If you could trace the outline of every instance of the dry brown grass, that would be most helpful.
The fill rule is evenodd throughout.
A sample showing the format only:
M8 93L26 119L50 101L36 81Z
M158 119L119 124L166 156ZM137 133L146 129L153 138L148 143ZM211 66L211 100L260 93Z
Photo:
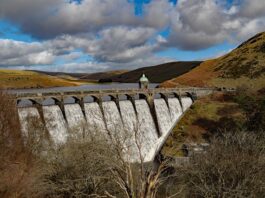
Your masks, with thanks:
M217 87L231 87L235 88L244 84L254 91L256 91L265 87L265 82L264 78L265 66L264 62L265 62L264 56L265 50L265 33L261 33L252 38L228 54L217 59L205 61L200 65L194 69L187 73L174 79L164 82L161 86L165 87L188 86L193 86L202 87L206 86Z
M41 88L50 87L71 86L77 86L81 84L86 83L84 82L75 80L56 77L50 76L44 74L40 74L35 72L28 71L10 70L0 70L0 89L22 88Z
M187 73L181 76L171 80L165 82L160 86L167 87L175 87L181 85L196 86L200 87L209 86L209 81L214 78L218 76L218 72L215 72L215 65L217 61L217 59L213 59L215 60L211 60L203 62L203 63L194 69Z
M21 134L17 111L15 102L12 97L4 93L0 93L0 152L0 176L0 197L34 197L34 195L29 193L33 191L31 191L31 187L38 177L37 176L37 169L35 169L37 163L32 156L30 151L24 146Z
M247 132L240 132L236 133L233 133L227 133L222 136L215 137L210 140L211 144L207 151L207 152L195 155L190 158L190 163L186 164L186 166L178 167L176 171L178 173L170 189L173 190L175 187L177 192L179 192L178 197L208 198L217 197L233 197L237 198L258 197L265 197L265 179L264 181L265 173L265 157L264 142L265 140L264 133L260 134L255 134Z

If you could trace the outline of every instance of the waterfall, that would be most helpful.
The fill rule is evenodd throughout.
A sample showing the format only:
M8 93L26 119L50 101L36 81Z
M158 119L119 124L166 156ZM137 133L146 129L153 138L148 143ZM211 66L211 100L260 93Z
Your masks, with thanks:
M47 106L43 106L43 118L39 113L38 109L33 107L22 108L18 108L18 112L22 131L24 136L28 138L31 132L39 133L38 129L34 128L32 124L37 125L42 131L48 132L55 145L59 145L64 143L73 136L76 138L87 137L91 140L103 138L112 138L113 144L118 143L122 147L124 155L128 161L132 162L139 161L140 153L146 162L153 160L157 149L161 148L174 125L184 112L194 103L190 97L182 97L180 100L176 98L168 98L168 105L164 99L154 99L154 107L159 129L163 136L158 137L158 132L155 123L154 116L146 100L135 100L135 107L130 100L119 101L119 105L112 101L103 102L101 107L97 102L84 103L85 116L79 104L68 104L64 105L65 119L63 113L58 105ZM36 136L42 138L43 134ZM44 121L45 125L41 122Z
M168 100L170 113L172 122L172 124L175 124L178 119L179 119L182 114L182 108L180 102L178 98L169 98Z
M85 106L85 112L87 123L88 128L87 129L89 133L89 134L93 139L93 137L97 137L99 139L105 137L106 137L107 133L102 112L98 103L94 102L92 103L85 103L84 108Z
M102 103L104 114L105 119L107 128L111 134L112 135L121 135L121 134L124 130L123 125L119 111L115 102L111 101L107 101Z
M37 109L37 108L32 107L29 107L25 108L18 108L18 112L19 118L21 125L21 129L23 136L24 137L26 138L30 135L28 134L34 131L31 131L31 128L34 128L35 131L36 126L34 125L37 125L37 127L41 125L41 121L39 113Z
M149 107L146 101L147 100L136 100L135 102L138 118L139 132L139 136L138 140L140 145L142 154L146 162L147 161L151 161L156 151L156 142L158 138L158 133L156 129L154 121Z
M190 105L191 106L193 102L191 98L189 97L182 97L181 99L183 108L183 112L185 112L189 107L190 109Z
M54 105L50 106L43 106L43 112L44 118L46 125L47 130L48 130L53 141L55 145L59 145L64 143L67 141L67 137L68 135L66 122L63 116L61 109L57 105Z
M65 112L66 118L68 125L69 131L73 137L74 136L76 138L85 136L84 135L84 134L86 127L86 122L81 108L79 104L69 104L65 105Z
M154 101L155 109L158 121L159 127L159 129L162 134L162 135L167 134L170 129L172 126L172 122L169 110L165 100L163 99L155 99Z
M137 124L137 118L135 110L131 101L127 100L128 101L121 101L119 102L122 119L124 126L124 130L125 144L127 149L126 154L128 154L124 156L128 157L126 158L132 162L137 161L139 158L139 152L137 148L135 136L139 131Z

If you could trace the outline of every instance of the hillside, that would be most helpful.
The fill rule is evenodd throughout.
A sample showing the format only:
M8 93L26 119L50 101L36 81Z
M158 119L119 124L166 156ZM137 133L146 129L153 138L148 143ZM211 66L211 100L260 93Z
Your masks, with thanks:
M138 82L139 78L144 72L152 83L160 83L167 80L174 78L187 72L199 65L202 62L196 61L192 61L194 62L175 62L167 63L156 66L147 67L141 68L111 77L112 81L126 83L133 83Z
M63 76L69 78L67 77L77 78L81 78L83 76L88 75L85 73L74 73L58 72L43 71L37 70L26 70L29 71L34 72L42 74L45 74L51 76L58 76L62 77Z
M71 73L55 72L37 71L33 71L38 73L45 74L62 78L67 79L67 80L72 77L82 80L91 82L98 81L114 82L127 83L137 83L142 74L145 73L149 79L153 83L160 83L165 81L176 77L186 73L198 66L202 62L196 61L190 62L175 62L167 63L155 66L145 67L130 71L126 70L116 70L104 72L92 73Z
M103 72L93 73L84 75L79 78L82 79L91 80L95 80L97 81L101 79L108 79L114 76L123 74L129 71L127 70L113 70L115 71Z
M163 83L161 86L168 87L172 87L180 85L195 86L239 86L245 84L249 86L251 83L252 88L260 88L265 87L265 81L264 77L265 71L265 31L255 36L242 44L231 52L224 56L217 59L211 60L206 61L202 63L197 67L189 72L179 77L170 80Z
M2 69L1 71L0 69L0 89L5 89L26 88L38 88L49 87L70 86L76 86L82 84L82 82L74 80L74 79L69 80L57 77L47 75L34 72L30 71L10 70L6 70Z

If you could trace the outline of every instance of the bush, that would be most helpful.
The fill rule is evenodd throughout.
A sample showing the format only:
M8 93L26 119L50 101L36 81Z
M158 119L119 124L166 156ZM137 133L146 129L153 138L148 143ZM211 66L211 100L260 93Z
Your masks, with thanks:
M240 95L235 98L235 100L239 105L242 110L243 110L247 120L245 124L247 129L250 131L265 131L265 96L259 96L243 94L241 93Z
M180 193L185 197L261 197L265 197L265 138L264 134L259 133L258 135L245 132L241 132L239 133L231 133L225 134L221 137L216 137L211 140L211 145L206 153L199 154L191 157L189 164L183 167L178 167L176 171L179 174L175 180L175 188L184 190Z
M21 133L16 104L14 98L6 93L0 92L0 154L0 197L33 197L32 190L32 186L38 179L39 166L37 166L37 162L33 155L32 156L31 150L24 146Z

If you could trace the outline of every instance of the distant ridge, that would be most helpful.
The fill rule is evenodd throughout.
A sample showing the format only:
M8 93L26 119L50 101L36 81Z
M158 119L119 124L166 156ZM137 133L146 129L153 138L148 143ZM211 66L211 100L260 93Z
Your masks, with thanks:
M185 74L167 81L160 86L169 87L173 87L182 85L189 86L235 86L248 85L253 87L260 88L265 87L265 32L263 32L258 34L244 42L235 49L229 53L219 58L211 60L206 61L202 63L197 67Z
M138 82L139 78L144 72L146 75L152 83L160 83L170 79L174 78L183 74L198 66L202 62L198 61L192 61L190 62L172 62L159 65L155 66L145 67L141 68L121 74L117 75L111 77L112 81L116 82L129 83L133 83Z

